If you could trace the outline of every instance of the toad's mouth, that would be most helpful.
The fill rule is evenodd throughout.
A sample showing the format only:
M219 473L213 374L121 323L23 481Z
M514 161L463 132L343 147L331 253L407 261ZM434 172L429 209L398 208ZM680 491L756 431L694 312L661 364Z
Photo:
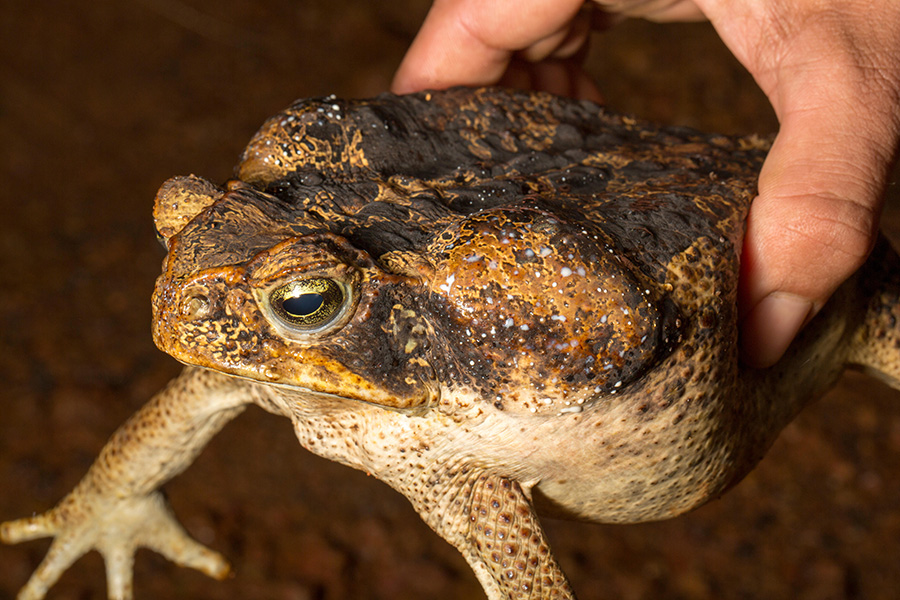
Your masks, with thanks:
M410 416L423 414L438 403L440 392L438 385L433 386L435 396L431 400L408 405L404 405L398 401L392 404L386 404L360 394L354 395L318 390L306 386L282 382L266 382L252 376L244 374L226 373L229 377L274 389L293 397L299 396L336 403L359 403ZM220 372L217 368L199 366L179 359L185 366Z
M186 365L212 370L245 380L249 380L283 390L327 395L336 398L359 401L395 410L410 410L436 406L440 398L440 389L433 367L420 359L401 373L399 368L386 373L364 372L353 368L324 349L306 347L294 348L282 345L279 341L262 339L259 334L242 335L238 332L178 320L165 324L163 317L154 321L154 340L160 349Z

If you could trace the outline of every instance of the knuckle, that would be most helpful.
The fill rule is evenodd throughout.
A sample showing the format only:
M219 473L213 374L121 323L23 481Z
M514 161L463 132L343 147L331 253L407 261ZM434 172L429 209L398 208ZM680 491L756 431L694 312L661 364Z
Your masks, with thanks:
M803 218L792 223L788 228L794 236L801 238L813 246L808 253L809 259L820 260L827 267L838 269L843 265L845 270L850 271L855 270L868 256L877 233L878 211L870 205L827 194L820 194L815 200L815 208L803 214Z

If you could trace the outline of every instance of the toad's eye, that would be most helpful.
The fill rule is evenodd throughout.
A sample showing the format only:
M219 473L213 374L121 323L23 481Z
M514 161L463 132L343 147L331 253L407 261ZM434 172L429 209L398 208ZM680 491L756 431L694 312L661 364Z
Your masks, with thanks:
M269 296L269 303L274 314L284 325L306 331L316 331L331 323L340 313L345 304L346 295L341 285L332 279L322 278L312 278L293 281L272 291Z

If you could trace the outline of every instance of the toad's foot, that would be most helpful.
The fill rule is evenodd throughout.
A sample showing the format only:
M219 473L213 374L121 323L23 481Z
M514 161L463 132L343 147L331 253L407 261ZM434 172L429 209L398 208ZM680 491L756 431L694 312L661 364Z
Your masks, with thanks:
M89 550L97 549L106 561L109 599L124 600L132 598L132 566L136 549L145 546L179 564L195 568L214 577L223 578L229 573L229 566L223 557L192 540L176 520L157 488L170 478L186 469L212 436L240 412L253 397L253 393L230 378L210 371L188 368L120 428L114 434L81 482L57 507L42 515L0 524L0 540L11 543L42 537L56 537L48 553L19 595L20 600L40 599L70 565Z
M230 567L224 557L193 540L176 520L160 492L117 499L109 505L86 507L76 490L55 508L41 515L3 523L0 527L0 540L6 543L14 543L49 536L56 537L46 556L18 595L18 600L38 600L45 597L48 590L71 564L88 551L95 549L101 553L106 564L108 595L110 600L129 600L132 596L132 572L134 552L140 547L151 548L179 565L197 569L212 577L222 579L230 573Z

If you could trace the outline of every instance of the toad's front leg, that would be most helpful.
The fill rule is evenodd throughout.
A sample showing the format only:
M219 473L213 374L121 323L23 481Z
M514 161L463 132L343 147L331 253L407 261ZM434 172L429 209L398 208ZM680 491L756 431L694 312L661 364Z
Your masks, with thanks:
M149 547L179 564L195 568L211 576L221 578L229 573L229 565L222 556L192 540L175 519L157 488L169 479L186 469L210 439L254 398L253 386L219 374L187 367L184 372L117 430L77 487L54 508L41 515L4 523L0 527L0 539L8 544L53 535L55 539L45 558L19 594L19 600L40 599L70 565L89 550L96 549L103 555L106 565L109 599L124 600L131 597L133 555L138 547Z
M438 533L459 550L473 569L490 600L514 600L541 599L574 600L575 596L567 579L553 556L533 506L527 489L512 479L476 469L459 468L440 477L432 477L426 487L417 491L405 490L423 519Z

